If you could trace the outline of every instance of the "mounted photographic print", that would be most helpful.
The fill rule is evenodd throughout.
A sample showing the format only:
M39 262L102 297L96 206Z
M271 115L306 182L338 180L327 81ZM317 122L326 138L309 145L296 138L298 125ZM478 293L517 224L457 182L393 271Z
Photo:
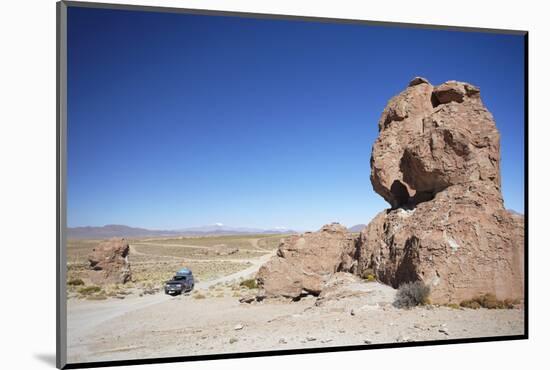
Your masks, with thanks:
M526 154L527 150L527 32L229 12L60 1L58 11L58 367L66 368L414 346L527 338Z

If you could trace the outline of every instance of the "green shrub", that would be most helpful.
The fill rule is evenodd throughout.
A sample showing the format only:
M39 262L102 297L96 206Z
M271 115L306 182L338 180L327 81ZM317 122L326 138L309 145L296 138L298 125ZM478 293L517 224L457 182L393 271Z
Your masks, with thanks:
M85 285L84 281L82 279L78 279L72 279L67 282L67 285L72 286L76 286Z
M244 280L238 285L243 286L249 289L254 289L258 288L256 279L246 279L248 280Z
M100 292L101 291L101 287L97 286L87 286L89 287L84 287L79 289L78 291L79 293L84 295L88 295Z
M421 305L427 304L430 292L430 288L420 281L413 282L409 282L401 284L398 289L394 303L394 306L401 308L408 308L416 306Z
M368 282L372 282L376 281L376 279L374 275L370 274L367 275L367 280Z

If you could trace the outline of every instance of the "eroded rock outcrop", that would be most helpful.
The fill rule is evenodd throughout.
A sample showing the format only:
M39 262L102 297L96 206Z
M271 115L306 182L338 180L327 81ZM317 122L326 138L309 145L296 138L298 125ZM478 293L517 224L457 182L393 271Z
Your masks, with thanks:
M391 208L378 214L356 239L338 224L324 226L320 231L287 238L281 245L276 256L260 269L257 277L263 296L297 298L304 294L319 295L324 288L329 292L341 285L331 283L331 277L337 272L350 272L360 276L373 272L378 280L395 288L406 282L421 281L430 287L432 303L456 303L490 292L500 299L524 299L524 230L523 217L504 210L500 185L500 153L499 134L492 116L481 101L480 89L468 83L450 81L434 87L424 78L417 76L404 91L390 100L378 123L379 136L373 146L371 158L371 180L374 190L390 204Z
M96 284L122 284L128 282L131 278L131 272L129 260L130 247L126 240L114 238L107 241L102 242L92 250L88 257L91 271L89 273L90 280Z
M483 182L495 192L496 201L502 202L500 193L499 148L499 135L492 116L484 106L480 98L480 89L467 83L451 81L435 87L422 78L415 78L403 92L390 100L379 121L379 136L374 144L371 159L371 180L374 190L387 200L392 207L413 206L420 202L432 199L435 194L452 185L476 182Z
M442 303L459 302L482 293L494 293L499 298L523 298L523 218L513 215L504 209L500 186L499 134L492 117L481 101L479 88L467 83L452 81L434 87L424 78L415 78L404 91L390 100L379 122L379 136L373 147L371 162L371 179L374 190L390 203L392 209L382 212L362 231L358 245L359 271L372 267L378 279L395 287L407 281L422 280L432 288L432 301Z
M344 226L335 223L323 226L318 232L290 236L281 243L277 251L277 255L261 267L257 275L258 284L260 289L259 297L276 297L297 298L304 294L318 295L332 275L338 271L354 271L356 267L356 260L353 256L356 249L355 240Z

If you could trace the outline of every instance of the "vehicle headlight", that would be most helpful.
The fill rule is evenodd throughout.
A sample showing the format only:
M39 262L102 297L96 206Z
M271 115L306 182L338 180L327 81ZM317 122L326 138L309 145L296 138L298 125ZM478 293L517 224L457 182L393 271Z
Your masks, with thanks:
M183 286L180 284L176 284L176 286L177 288L181 288Z

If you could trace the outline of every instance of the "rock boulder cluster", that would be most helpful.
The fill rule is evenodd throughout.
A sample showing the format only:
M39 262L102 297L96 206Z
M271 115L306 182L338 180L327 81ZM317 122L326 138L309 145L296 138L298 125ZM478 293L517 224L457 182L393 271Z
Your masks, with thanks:
M276 257L260 270L258 278L263 295L296 297L305 293L319 294L332 273L345 271L360 275L371 270L378 280L396 288L406 282L420 280L430 287L432 303L458 303L484 293L493 293L500 299L523 299L524 273L524 230L523 217L505 210L501 193L499 134L492 116L481 101L479 88L464 82L450 81L434 87L425 78L417 77L411 81L405 90L390 100L378 124L379 136L373 146L371 161L371 182L375 191L392 206L378 214L355 239L339 225L326 226L318 232L291 237L283 242Z
M102 242L92 250L88 257L90 266L89 277L91 281L97 284L123 284L131 280L131 272L129 260L130 247L126 240L114 238Z

